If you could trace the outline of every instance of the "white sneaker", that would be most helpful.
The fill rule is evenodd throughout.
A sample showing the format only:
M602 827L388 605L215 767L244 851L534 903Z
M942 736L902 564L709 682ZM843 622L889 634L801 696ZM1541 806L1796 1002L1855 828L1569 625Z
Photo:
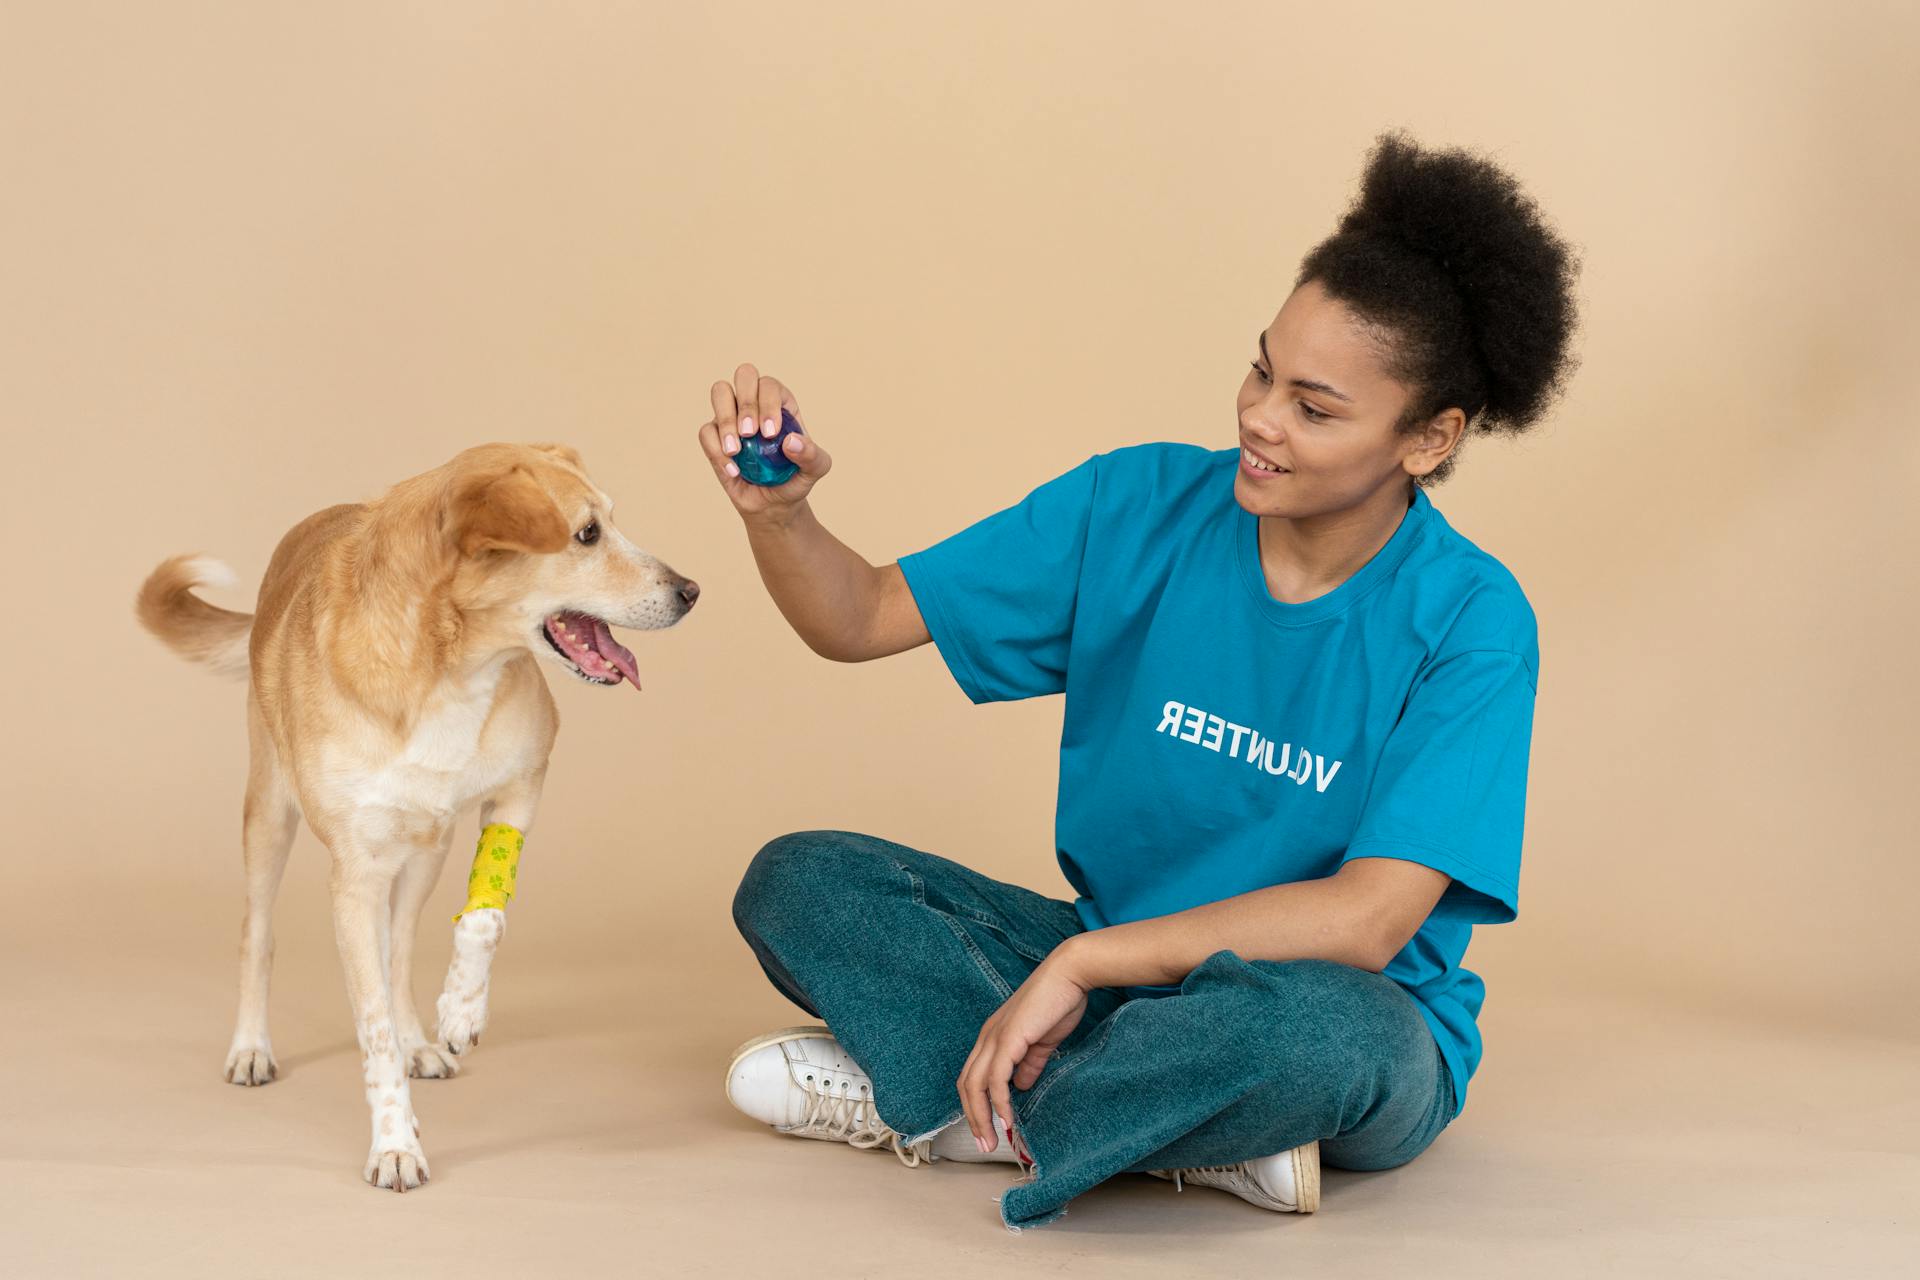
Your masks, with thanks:
M729 1101L743 1113L788 1135L845 1143L860 1149L888 1146L909 1168L933 1159L929 1139L908 1146L902 1136L881 1122L874 1109L870 1080L823 1025L784 1028L749 1040L735 1051L727 1073L726 1091Z
M1320 1166L1318 1141L1276 1154L1225 1166L1150 1171L1153 1176L1174 1181L1178 1190L1187 1182L1226 1190L1253 1204L1273 1211L1312 1213L1320 1206Z

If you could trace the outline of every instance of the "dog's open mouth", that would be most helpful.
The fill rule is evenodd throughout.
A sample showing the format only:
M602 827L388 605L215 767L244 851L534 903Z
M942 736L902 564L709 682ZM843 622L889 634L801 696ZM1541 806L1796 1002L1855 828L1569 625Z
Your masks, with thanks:
M611 686L627 679L637 691L640 687L633 654L612 638L607 622L598 617L578 611L567 610L550 616L544 620L543 633L548 642L580 677L589 682Z

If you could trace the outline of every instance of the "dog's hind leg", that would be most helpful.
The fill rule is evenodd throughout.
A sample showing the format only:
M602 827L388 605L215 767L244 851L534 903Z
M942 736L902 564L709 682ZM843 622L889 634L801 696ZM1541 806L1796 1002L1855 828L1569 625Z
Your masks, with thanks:
M433 847L415 852L398 873L392 890L389 968L394 1021L401 1052L410 1076L417 1078L442 1078L456 1075L457 1059L427 1039L415 1005L412 987L412 964L419 919L424 905L440 875L453 836L450 824Z
M488 1020L491 966L505 927L505 910L496 908L464 911L455 926L454 950L442 993L437 1002L437 1041L451 1053L459 1056L477 1045ZM545 763L539 769L506 785L482 804L480 819L483 829L493 824L505 824L518 830L524 838L531 830L544 782Z
M396 877L409 860L430 855L431 837L425 832L417 842L387 841L366 830L353 831L349 822L317 824L333 855L331 879L334 927L362 1053L363 1083L372 1118L372 1141L363 1176L376 1186L405 1192L427 1181L429 1172L410 1095L406 1063L400 1051L383 947Z
M243 812L242 833L245 880L245 903L241 935L238 1016L224 1071L226 1081L245 1086L266 1084L276 1078L278 1068L271 1049L268 1027L268 995L273 954L272 912L298 821L298 809L255 706L249 705L250 767Z

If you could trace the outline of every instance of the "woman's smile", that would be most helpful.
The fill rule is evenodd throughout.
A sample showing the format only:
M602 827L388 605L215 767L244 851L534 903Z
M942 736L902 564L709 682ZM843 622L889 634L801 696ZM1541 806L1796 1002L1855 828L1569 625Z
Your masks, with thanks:
M1265 479L1292 473L1288 469L1280 467L1242 445L1240 461L1242 472Z

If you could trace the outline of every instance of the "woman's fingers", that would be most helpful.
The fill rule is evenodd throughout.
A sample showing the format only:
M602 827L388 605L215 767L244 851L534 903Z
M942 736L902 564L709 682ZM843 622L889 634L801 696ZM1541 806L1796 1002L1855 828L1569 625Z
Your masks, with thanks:
M738 467L731 460L722 444L722 438L716 423L709 421L700 428L699 439L702 450L717 473L725 478L738 476Z
M993 1111L997 1114L1010 1134L1013 1128L1013 1117L1008 1079L1013 1065L1011 1060L1003 1060L1001 1067L993 1072L990 1078L990 1097ZM997 1133L995 1139L997 1146Z
M699 433L700 446L728 497L740 514L745 515L759 509L755 504L757 491L740 476L738 465L725 451L717 424L710 421L702 426Z
M709 390L714 416L713 420L718 432L723 451L730 456L738 452L737 406L732 385L724 381L716 381Z
M763 435L770 437L778 433L782 426L781 409L785 389L777 380L769 376L761 376L758 381L757 400Z
M1014 1127L1009 1084L1018 1055L1001 1042L1000 1030L990 1024L983 1031L961 1073L958 1083L959 1097L970 1128L983 1153L990 1153L999 1146L999 1138L992 1119L997 1114L1009 1132Z
M1038 1079L1051 1056L1052 1051L1049 1047L1036 1045L1021 1059L1014 1072L1013 1079L1014 1087L1024 1090L1030 1089Z
M970 1082L986 1038L985 1030L976 1042L956 1080L956 1090L969 1128L978 1144L982 1143L979 1113L975 1105Z
M782 445L784 456L794 463L810 484L826 474L831 465L831 457L811 437L802 432L796 432L786 438Z
M739 419L739 431L742 437L756 433L760 416L758 406L758 370L750 363L743 363L736 368L731 389L738 407Z
M991 1088L996 1069L1002 1055L999 1043L1000 1028L996 1017L984 1027L961 1077L961 1102L977 1144L983 1153L989 1153L997 1148L999 1139L992 1120Z

